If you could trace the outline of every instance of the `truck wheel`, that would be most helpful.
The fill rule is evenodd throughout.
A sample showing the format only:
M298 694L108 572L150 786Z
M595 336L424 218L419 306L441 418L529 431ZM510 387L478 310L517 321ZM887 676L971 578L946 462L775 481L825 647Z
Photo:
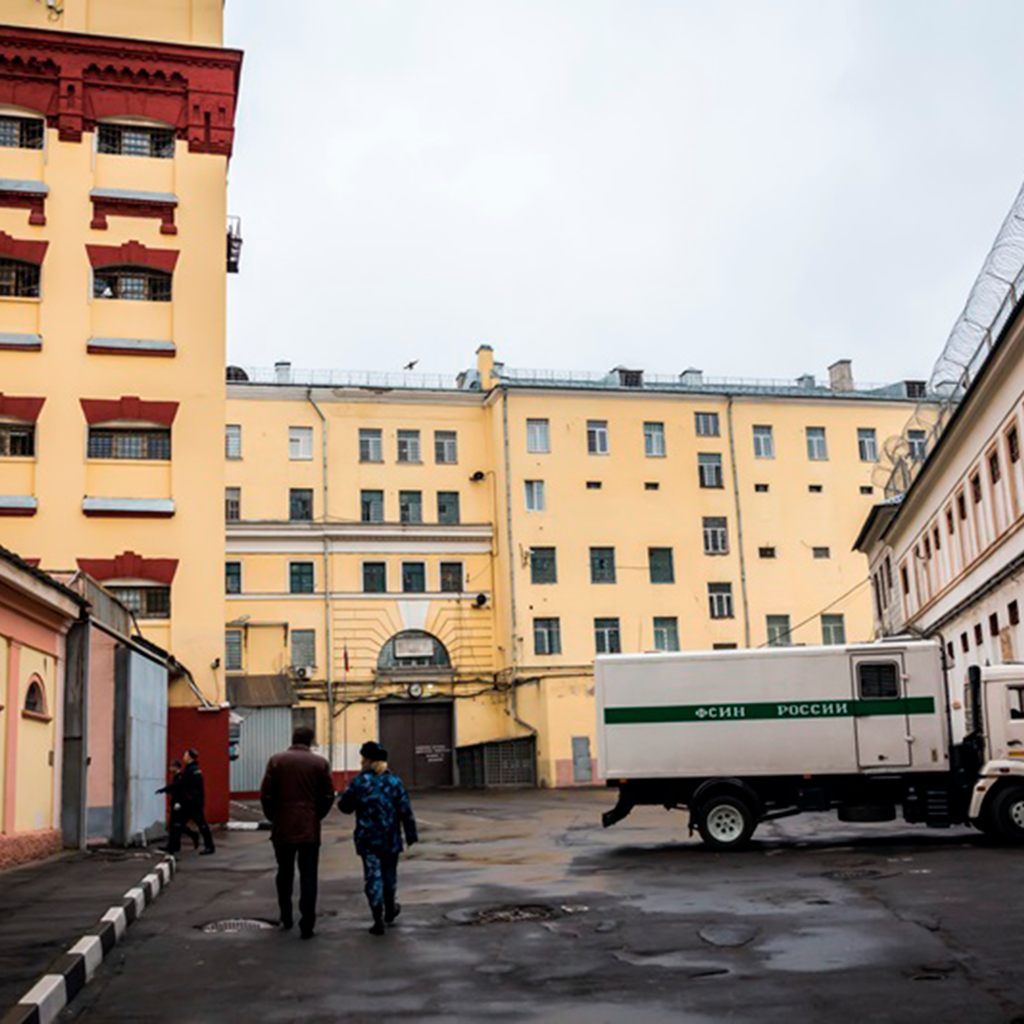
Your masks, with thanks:
M1012 785L1001 789L993 796L991 806L991 820L995 822L999 835L1006 840L1016 843L1024 843L1024 786Z
M742 848L748 843L756 828L757 819L749 804L740 797L729 794L712 795L702 803L697 813L697 827L704 843L710 847L722 850L733 850Z

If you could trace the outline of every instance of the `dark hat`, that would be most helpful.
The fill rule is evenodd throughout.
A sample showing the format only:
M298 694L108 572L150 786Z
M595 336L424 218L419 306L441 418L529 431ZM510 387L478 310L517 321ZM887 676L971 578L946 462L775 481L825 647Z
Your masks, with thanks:
M372 761L386 761L388 756L386 748L374 741L367 741L360 749L360 755L367 760Z

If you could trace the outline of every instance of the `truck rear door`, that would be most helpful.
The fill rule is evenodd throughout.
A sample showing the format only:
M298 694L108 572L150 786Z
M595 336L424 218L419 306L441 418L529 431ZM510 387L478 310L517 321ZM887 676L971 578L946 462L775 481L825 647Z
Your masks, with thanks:
M910 726L906 700L906 687L904 661L901 652L883 654L855 655L852 659L853 710L859 766L863 768L905 767L911 765Z

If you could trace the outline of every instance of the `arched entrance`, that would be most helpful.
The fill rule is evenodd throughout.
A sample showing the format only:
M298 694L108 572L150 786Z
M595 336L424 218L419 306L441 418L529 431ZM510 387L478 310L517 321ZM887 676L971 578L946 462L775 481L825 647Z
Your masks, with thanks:
M451 786L454 780L453 771L454 723L452 700L429 697L430 688L440 681L451 679L451 661L445 645L430 633L418 630L407 630L394 635L383 645L378 660L377 679L402 686L405 695L386 700L380 704L378 725L380 740L388 750L390 766L409 788L418 789Z

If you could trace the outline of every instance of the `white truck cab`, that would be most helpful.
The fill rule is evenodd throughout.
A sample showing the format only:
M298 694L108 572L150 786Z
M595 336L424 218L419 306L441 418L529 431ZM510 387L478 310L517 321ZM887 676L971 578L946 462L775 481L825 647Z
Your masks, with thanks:
M603 817L606 827L621 819L638 803L688 808L691 825L709 845L729 850L746 844L759 822L810 811L836 810L842 821L892 821L900 807L905 820L938 827L967 822L1009 840L1024 841L1024 665L970 670L967 734L961 744L952 741L952 711L940 643L902 639L859 645L636 655L601 656L595 662L599 765L608 785L619 787L619 804Z

